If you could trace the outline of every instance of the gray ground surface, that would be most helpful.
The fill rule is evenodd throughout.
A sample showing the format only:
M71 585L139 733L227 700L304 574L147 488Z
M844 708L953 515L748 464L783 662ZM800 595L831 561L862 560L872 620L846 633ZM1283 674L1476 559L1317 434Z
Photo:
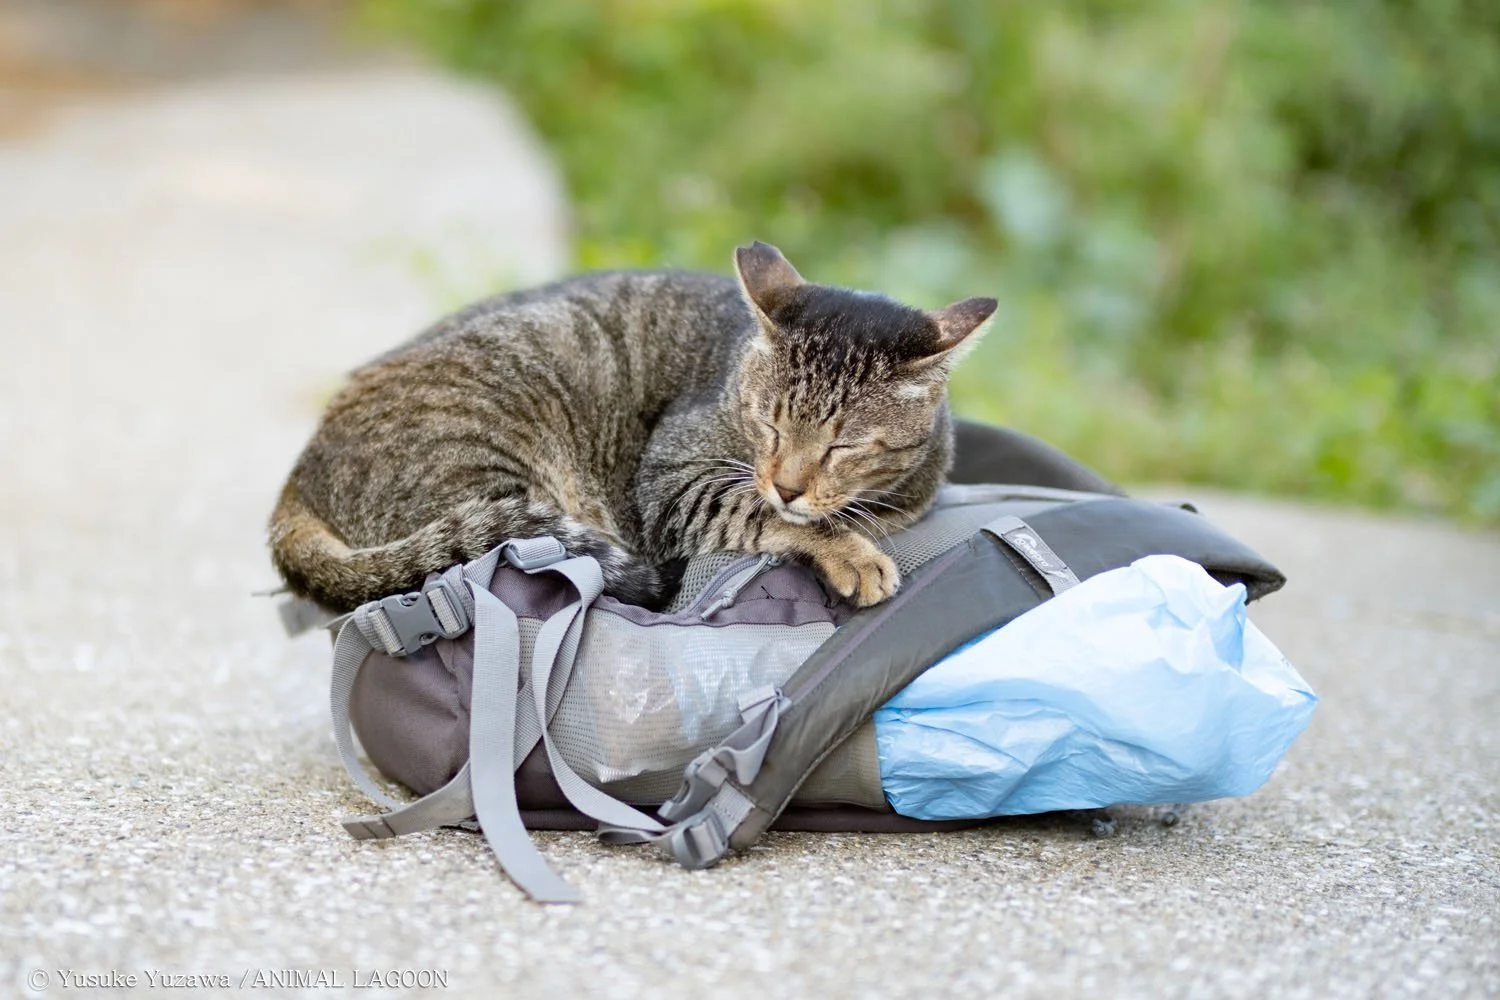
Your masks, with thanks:
M0 144L0 683L0 995L68 995L57 973L137 975L126 995L220 995L231 990L156 990L146 972L255 978L256 970L333 970L348 987L356 970L444 970L452 996L966 995L1237 996L1493 996L1500 992L1500 738L1493 723L1500 709L1500 539L1442 526L1201 493L1206 511L1284 565L1293 583L1254 613L1324 698L1316 719L1267 788L1249 798L1193 807L1169 830L1145 810L1125 811L1119 837L1098 841L1078 826L1043 818L947 836L780 835L713 871L689 874L638 850L601 848L584 835L542 835L542 849L588 896L577 909L530 906L497 872L480 838L447 831L378 844L349 841L336 820L366 807L340 771L326 727L327 645L282 638L269 602L248 595L272 584L260 531L281 478L342 369L407 335L442 306L445 286L472 288L484 274L540 277L564 260L558 196L548 173L503 106L415 71L363 69L263 81L236 78L85 103Z

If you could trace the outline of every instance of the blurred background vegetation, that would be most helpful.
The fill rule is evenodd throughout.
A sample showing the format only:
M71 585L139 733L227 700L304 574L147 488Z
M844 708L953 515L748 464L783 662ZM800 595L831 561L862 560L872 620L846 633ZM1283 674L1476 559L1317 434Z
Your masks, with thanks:
M994 327L954 380L959 411L1033 431L1123 481L1190 481L1440 512L1500 523L1500 3L1490 0L1003 3L974 0L595 0L364 0L365 23L509 90L556 152L575 203L579 267L667 264L727 270L732 246L755 237L776 243L811 279L875 289L926 307L969 295L996 295L1003 304Z

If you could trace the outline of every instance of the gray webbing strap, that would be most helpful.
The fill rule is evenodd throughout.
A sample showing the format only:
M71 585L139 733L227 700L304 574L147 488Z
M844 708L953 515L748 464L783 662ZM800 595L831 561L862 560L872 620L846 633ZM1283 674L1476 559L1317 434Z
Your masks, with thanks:
M521 819L515 793L514 770L540 740L559 787L574 807L602 822L660 831L663 824L586 784L561 757L541 719L549 719L556 710L571 674L587 611L603 590L602 573L595 559L584 557L556 561L555 549L506 547L505 559L528 573L555 572L565 577L579 593L578 599L548 618L537 635L527 687L519 685L519 629L515 614L488 590L471 580L475 625L475 652L470 723L471 790L480 826L504 871L531 897L542 902L577 902L578 891L551 870L534 846ZM530 690L530 712L519 700Z
M355 753L350 723L350 704L354 682L366 658L374 649L354 621L350 619L341 627L335 647L331 686L331 709L334 737L341 761L352 780L374 801L390 810L385 813L349 817L341 823L355 839L386 838L441 826L461 823L474 815L473 803L469 795L469 768L468 763L444 786L413 802L402 803L386 794L373 780Z
M427 583L421 591L389 596L363 605L353 613L353 619L372 646L394 657L403 657L442 638L455 638L467 632L470 624L465 609L466 603L444 575Z
M524 892L541 902L575 902L579 892L549 868L526 832L515 795L514 771L540 741L559 787L574 807L606 825L650 839L673 837L673 849L684 865L710 848L707 842L695 850L676 846L685 835L695 844L703 835L672 828L587 784L561 756L547 731L571 677L588 610L603 590L602 572L593 558L568 558L555 538L510 541L460 570L453 568L426 586L411 616L416 625L397 620L413 603L373 602L344 621L336 641L331 699L335 738L343 765L359 788L390 812L350 818L343 825L359 839L390 837L476 817L501 867ZM355 677L370 653L383 647L388 654L399 656L431 641L432 622L446 635L474 622L474 662L470 704L470 760L444 787L404 805L384 793L355 756L349 710ZM528 573L555 572L568 579L579 598L551 616L538 633L527 678L521 684L519 624L514 612L487 589L501 559ZM730 788L704 805L713 832L737 824L752 804ZM731 748L727 759L739 774L748 751L757 770L763 747Z
M476 815L470 789L470 766L468 761L447 784L412 802L401 803L382 795L370 797L390 808L389 812L344 818L342 825L355 839L383 839L440 827L464 824ZM353 751L349 709L354 681L369 652L377 651L369 641L368 631L374 627L360 610L342 616L331 624L339 628L332 682L332 713L335 738L345 770L368 795L372 781ZM461 614L435 604L434 609L441 619L473 621L474 604L466 581L474 581L487 588L500 556L497 549L467 566L453 566L441 576L443 594L456 597L462 604ZM345 643L346 652L342 656L338 650ZM434 587L428 594L440 592Z
M355 839L384 839L445 826L465 825L477 815L471 791L471 764L467 761L447 784L412 802L398 805L389 812L349 817L341 823ZM435 602L434 610L441 620L457 618L474 621L475 605L469 584L487 588L498 565L501 553L498 548L466 566L453 566L440 576L446 588L428 590L429 595L456 596L462 607L461 615ZM347 734L349 723L348 708L354 677L363 661L363 656L351 671L338 671L336 654L334 713L336 740L341 729ZM352 743L346 736L339 748L345 767L358 784L363 768L353 754ZM357 613L351 613L336 620L340 628L354 619Z
M1055 595L1079 583L1079 579L1067 564L1047 544L1035 530L1018 517L1004 516L986 524L980 530L993 536L1017 553L1041 575Z
M564 575L579 593L579 599L556 613L544 623L536 638L531 667L531 694L537 718L546 720L554 710L553 692L559 700L571 674L587 610L603 591L602 571L594 558L578 557L556 562L541 569ZM544 724L540 736L554 779L570 803L581 812L607 825L636 828L652 832L665 831L665 824L594 788L582 779L560 755Z
M725 783L731 773L741 786L754 782L783 712L789 703L778 688L767 686L747 694L740 702L742 725L718 745L703 752L685 768L683 783L678 792L659 809L661 816L674 821L681 820L701 810Z
M542 902L576 902L580 898L577 890L554 872L538 852L521 819L515 791L515 730L519 677L520 637L516 615L487 589L472 586L476 624L473 680L471 692L470 745L471 790L476 814L487 842L507 875L532 898Z
M488 590L502 561L510 563L529 572L536 572L547 565L546 559L558 560L565 556L559 543L548 537L508 542L491 550L479 559L463 566L452 567L441 576L460 597L464 611L472 621L475 611L474 590ZM523 677L520 691L515 728L514 758L518 767L540 740L540 727L529 695L530 677ZM549 712L555 713L557 705L550 703ZM517 647L517 659L521 653ZM560 701L560 691L556 701Z
M425 796L385 813L348 817L340 822L355 839L385 839L444 826L455 826L471 819L476 812L470 789L470 767L467 761L457 774L448 783Z
M385 793L373 780L360 762L355 752L350 724L350 701L354 682L363 663L374 648L353 619L341 626L335 645L331 685L331 709L334 737L341 760L350 777L371 799L386 808L400 808L402 804Z
M471 694L470 759L446 785L415 801L403 804L385 794L366 771L354 751L349 709L355 677L378 641L390 650L381 633L385 618L375 605L349 616L341 628L335 648L331 695L335 740L345 769L361 789L390 812L347 818L342 824L356 839L381 839L478 818L487 841L506 873L531 897L544 902L572 902L580 898L576 890L554 873L536 850L524 827L515 798L514 769L542 736L533 705L528 703L518 712L520 657L519 627L514 613L487 590L502 555L512 557L531 573L544 568L548 558L555 559L561 548L552 539L535 539L494 550L466 567L450 570L428 592L459 596L461 616L451 612L452 602L440 608L445 627L456 617L475 622L475 658ZM525 731L517 731L517 718L526 720Z

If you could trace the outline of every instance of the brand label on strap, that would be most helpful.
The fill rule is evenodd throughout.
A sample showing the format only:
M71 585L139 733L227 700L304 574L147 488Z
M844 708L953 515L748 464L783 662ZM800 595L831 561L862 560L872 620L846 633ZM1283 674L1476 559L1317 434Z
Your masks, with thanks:
M1017 553L1043 577L1055 595L1077 584L1079 580L1072 570L1030 526L1017 517L1007 516L990 523L983 530L995 536Z

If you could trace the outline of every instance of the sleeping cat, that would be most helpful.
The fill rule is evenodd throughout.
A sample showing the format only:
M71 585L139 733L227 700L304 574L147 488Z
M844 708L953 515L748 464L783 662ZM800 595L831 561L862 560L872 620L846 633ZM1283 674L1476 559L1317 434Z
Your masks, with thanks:
M608 593L628 603L660 608L670 597L673 565L700 551L729 549L801 559L814 567L834 592L862 607L887 599L900 584L896 567L874 541L925 513L951 461L952 437L945 390L951 362L996 307L994 299L970 299L927 313L880 296L811 284L772 246L757 242L736 252L738 279L676 271L589 274L480 302L443 320L416 339L358 370L335 398L293 470L268 525L273 562L292 591L339 612L420 585L427 573L476 558L507 538L553 535L573 554L598 558Z

